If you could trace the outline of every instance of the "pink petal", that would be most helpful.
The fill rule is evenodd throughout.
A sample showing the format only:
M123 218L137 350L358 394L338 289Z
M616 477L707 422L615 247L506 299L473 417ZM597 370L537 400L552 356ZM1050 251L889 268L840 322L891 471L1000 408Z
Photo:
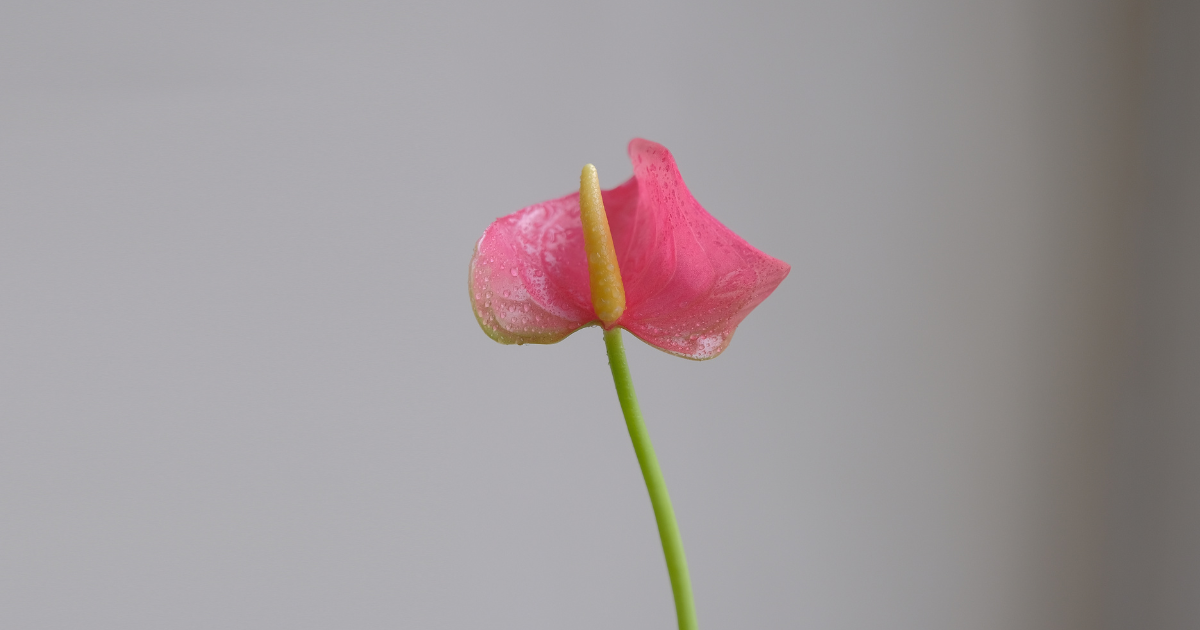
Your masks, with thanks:
M689 193L668 150L655 143L635 138L629 146L635 177L603 194L626 292L626 311L617 323L648 343L673 354L697 360L714 357L727 347L737 325L777 287L791 267L757 250L709 215ZM599 323L592 307L579 213L578 192L558 199L531 206L495 221L480 239L470 265L469 284L476 316L487 335L503 343L554 343L587 324Z
M537 204L496 220L485 232L477 244L470 264L469 287L477 319L487 335L502 343L555 343L579 328L596 320L592 305L579 211L578 192L562 198Z
M634 165L634 178L606 195L605 200L627 295L627 309L618 324L648 343L669 352L691 359L713 358L727 347L738 324L779 285L791 269L788 265L757 250L708 214L690 194L670 153L661 145L637 138L629 144L629 153Z

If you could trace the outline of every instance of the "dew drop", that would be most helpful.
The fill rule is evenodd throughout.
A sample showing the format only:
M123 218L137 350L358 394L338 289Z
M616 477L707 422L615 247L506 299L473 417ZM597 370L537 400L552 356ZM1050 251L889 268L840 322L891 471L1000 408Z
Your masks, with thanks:
M518 271L515 265L514 267L512 267L510 272L513 277L514 275L514 277L518 275Z

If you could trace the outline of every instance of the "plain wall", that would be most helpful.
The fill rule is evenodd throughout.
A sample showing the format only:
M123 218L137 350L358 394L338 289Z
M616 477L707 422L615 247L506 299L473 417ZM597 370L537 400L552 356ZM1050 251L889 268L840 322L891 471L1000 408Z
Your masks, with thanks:
M7 3L0 25L0 628L669 628L675 617L653 520L594 328L552 346L500 347L477 329L464 288L471 247L494 218L572 190L582 163L595 163L606 188L630 176L624 144L639 135L671 148L692 191L710 212L758 248L793 265L791 276L742 326L726 354L692 364L631 341L629 358L687 545L700 619L705 628L1095 629L1107 610L1115 437L1133 329L1139 18L1130 2L931 1L766 3ZM1174 410L1194 410L1181 381ZM1163 586L1183 573L1157 572Z
M1130 304L1135 334L1129 353L1124 399L1115 437L1112 495L1110 627L1155 630L1189 630L1200 626L1200 36L1200 4L1184 1L1162 1L1146 5L1144 75L1142 82L1142 199L1136 221L1136 289Z

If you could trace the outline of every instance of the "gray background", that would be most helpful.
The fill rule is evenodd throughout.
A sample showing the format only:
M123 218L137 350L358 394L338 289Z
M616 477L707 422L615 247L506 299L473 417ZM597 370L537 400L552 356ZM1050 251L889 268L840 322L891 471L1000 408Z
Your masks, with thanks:
M749 242L794 266L791 276L743 325L727 353L708 363L685 362L633 341L630 359L687 544L701 623L706 628L982 629L1193 628L1200 624L1199 248L1200 66L1195 2L830 1L787 3L41 3L0 3L0 628L27 629L671 628L675 613L649 507L594 328L549 347L500 347L480 333L468 306L465 269L473 244L493 218L572 190L582 163L595 162L606 187L630 176L624 144L639 135L670 147L697 199Z

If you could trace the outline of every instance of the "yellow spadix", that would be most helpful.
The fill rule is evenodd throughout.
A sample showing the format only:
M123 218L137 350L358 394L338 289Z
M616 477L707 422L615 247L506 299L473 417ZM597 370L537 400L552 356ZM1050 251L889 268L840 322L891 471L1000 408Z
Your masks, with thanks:
M607 328L617 321L625 310L625 294L611 233L604 207L596 169L588 163L582 170L580 184L580 213L583 226L584 244L588 265L590 286L595 312Z

